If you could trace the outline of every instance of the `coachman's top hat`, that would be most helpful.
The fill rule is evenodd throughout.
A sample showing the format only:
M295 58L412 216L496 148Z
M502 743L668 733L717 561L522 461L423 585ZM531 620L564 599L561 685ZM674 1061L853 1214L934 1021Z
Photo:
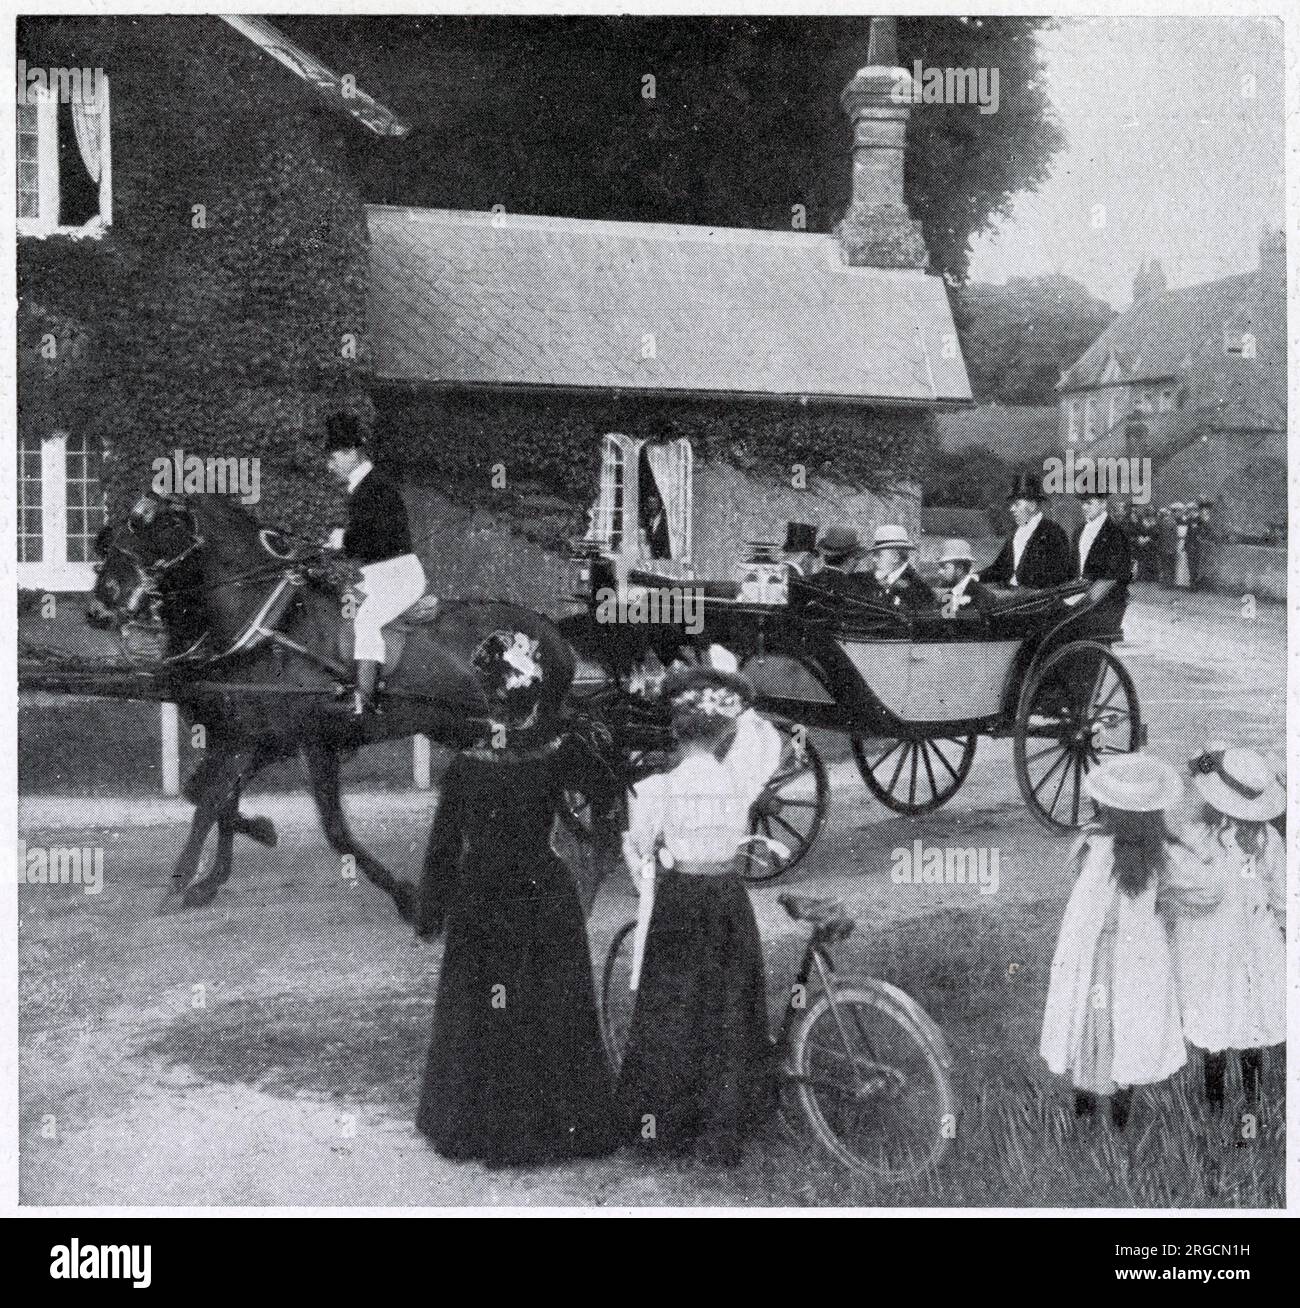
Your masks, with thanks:
M1040 477L1032 473L1019 473L1013 479L1007 499L1008 504L1017 500L1024 499L1040 502L1045 498Z
M347 412L336 412L327 415L325 443L326 451L330 453L339 449L367 448L368 442L355 415Z

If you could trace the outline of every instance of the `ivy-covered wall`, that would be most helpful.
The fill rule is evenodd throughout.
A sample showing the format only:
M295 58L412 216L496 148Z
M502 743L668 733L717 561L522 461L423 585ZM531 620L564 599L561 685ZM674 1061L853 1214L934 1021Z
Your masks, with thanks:
M907 519L914 518L915 480L933 440L932 417L923 410L890 410L860 406L723 398L719 400L434 391L383 389L375 391L377 437L383 457L402 467L412 483L433 485L460 502L488 510L536 543L558 551L586 529L585 514L597 494L602 436L610 431L657 441L686 437L692 441L697 471L710 465L742 473L734 492L722 492L726 479L711 482L716 492L756 499L741 516L746 523L768 515L777 526L789 518L819 522L856 497L859 509L878 502ZM697 518L704 490L697 475ZM795 480L806 481L806 489L794 490ZM696 554L702 545L697 524Z
M18 53L30 67L98 67L107 72L111 90L113 225L104 239L23 239L18 242L20 422L38 435L59 427L86 432L110 451L106 474L110 512L119 512L150 483L150 461L177 448L200 455L261 457L262 517L313 533L336 516L339 493L322 473L320 437L324 412L349 406L369 422L364 319L367 242L363 209L343 162L342 133L362 130L323 108L309 88L212 15L142 19L25 19L19 24Z

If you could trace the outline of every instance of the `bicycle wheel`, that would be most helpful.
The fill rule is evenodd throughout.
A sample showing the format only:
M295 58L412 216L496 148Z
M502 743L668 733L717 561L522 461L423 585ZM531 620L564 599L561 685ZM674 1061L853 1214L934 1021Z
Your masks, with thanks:
M613 937L605 961L602 979L600 1014L601 1030L610 1066L616 1074L619 1070L629 1031L636 995L630 988L630 980L635 922L627 922Z
M822 1147L849 1170L893 1182L906 1180L936 1166L954 1131L956 1109L942 1044L924 1028L929 1020L910 998L888 984L867 978L838 980L833 995L819 994L792 1033L791 1061L798 1100L810 1128Z

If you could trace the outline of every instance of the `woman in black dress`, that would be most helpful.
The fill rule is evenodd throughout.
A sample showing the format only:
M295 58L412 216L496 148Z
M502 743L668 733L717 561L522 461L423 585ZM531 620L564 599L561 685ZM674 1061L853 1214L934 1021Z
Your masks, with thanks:
M566 746L545 758L518 762L460 754L447 769L424 867L419 930L425 938L447 931L430 1045L416 1123L441 1156L496 1165L526 1165L607 1154L617 1147L610 1074L599 1030L585 924L573 875L549 844L556 802L566 777Z

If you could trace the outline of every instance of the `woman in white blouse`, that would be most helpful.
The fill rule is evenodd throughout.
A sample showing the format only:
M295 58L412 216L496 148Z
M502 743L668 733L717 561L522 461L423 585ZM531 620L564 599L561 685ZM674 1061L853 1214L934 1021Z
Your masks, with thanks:
M754 690L744 676L700 666L670 675L664 686L682 758L672 770L640 781L631 794L624 854L641 896L632 969L637 996L620 1078L619 1097L635 1142L672 1153L693 1152L728 1165L739 1160L742 1140L771 1107L773 1084L761 942L747 892L737 867L737 851L749 839L750 809L780 761L781 733L750 709Z

